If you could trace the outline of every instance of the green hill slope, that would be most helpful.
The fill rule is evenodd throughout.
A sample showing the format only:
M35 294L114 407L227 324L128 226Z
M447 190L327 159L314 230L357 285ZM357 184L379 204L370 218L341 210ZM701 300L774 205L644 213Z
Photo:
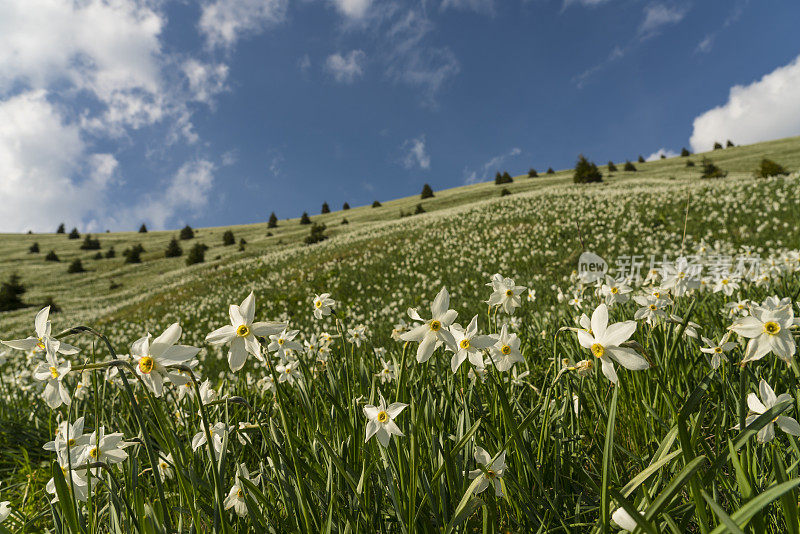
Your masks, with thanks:
M313 222L326 224L330 239L325 246L302 244L311 227L299 224L299 219L281 220L277 228L268 229L266 223L226 227L195 229L195 239L180 242L184 250L182 258L164 258L164 252L169 241L178 235L178 231L109 233L94 235L100 242L103 255L112 245L117 253L114 259L93 259L97 252L79 249L84 239L70 240L64 234L0 235L0 279L6 280L11 273L18 273L27 289L24 300L31 308L0 313L0 331L11 333L28 329L33 308L41 305L49 298L59 305L70 322L127 317L151 321L158 317L159 303L196 302L197 296L223 285L230 294L235 277L229 273L257 265L260 277L275 272L268 265L284 264L289 257L300 263L292 276L306 276L319 270L321 265L333 258L363 261L363 253L375 246L382 246L415 229L428 226L432 219L453 217L468 209L478 213L509 202L537 203L553 195L574 195L601 190L626 195L638 188L663 191L688 186L697 187L718 186L700 178L700 161L705 155L730 174L719 185L752 180L752 172L764 156L773 159L793 171L800 168L800 136L769 142L639 164L636 172L615 172L610 175L606 166L599 167L605 176L603 185L573 186L571 169L530 179L527 175L514 177L514 183L497 186L492 182L475 184L436 192L434 198L422 200L417 196L384 202L380 208L365 206L311 217ZM186 253L195 242L208 245L205 263L189 267L185 263ZM121 252L138 243L144 247L141 264L125 264ZM78 257L88 272L68 275L68 265ZM228 230L233 232L237 244L224 247L221 236ZM552 222L553 227L563 226L570 232L575 225L565 220ZM401 213L413 213L420 204L426 213L401 219ZM60 262L45 262L45 255L52 250L58 255ZM41 251L36 254L27 252L35 241ZM506 187L512 195L501 199L500 191ZM239 239L246 239L245 251L239 251ZM542 215L531 211L527 218L532 221ZM687 158L696 163L695 167L686 167Z

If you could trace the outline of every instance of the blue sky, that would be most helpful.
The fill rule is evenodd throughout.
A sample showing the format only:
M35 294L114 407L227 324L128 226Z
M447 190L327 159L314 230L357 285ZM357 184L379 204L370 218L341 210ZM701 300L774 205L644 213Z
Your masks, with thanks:
M323 200L337 210L346 200L353 206L417 193L426 182L438 189L489 179L497 172L570 167L580 152L599 163L707 147L716 139L743 143L800 134L800 42L796 29L800 5L793 1L480 0L210 0L201 1L125 0L10 0L0 5L0 197L0 231L52 231L60 221L91 231L135 229L143 221L155 229L262 222L274 211L281 218L318 213Z

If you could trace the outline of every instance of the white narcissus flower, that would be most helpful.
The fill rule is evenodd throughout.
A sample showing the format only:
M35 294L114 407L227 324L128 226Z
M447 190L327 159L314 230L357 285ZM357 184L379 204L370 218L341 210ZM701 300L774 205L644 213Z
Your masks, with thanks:
M504 277L498 273L492 276L490 283L485 285L492 287L493 291L489 299L486 303L491 307L500 307L509 315L513 314L516 308L521 306L521 300L520 295L525 291L526 287L516 285L513 279Z
M298 380L302 379L302 375L299 370L299 362L296 360L292 360L280 364L275 367L275 370L278 375L278 379L279 383L288 382L291 386Z
M270 340L270 344L268 346L268 350L275 353L275 355L281 359L286 359L286 350L295 350L299 351L303 350L303 346L298 342L294 341L294 339L298 334L300 330L292 330L284 329L280 332L269 336Z
M590 349L593 355L601 361L602 372L612 383L617 384L618 380L613 361L630 370L643 370L649 368L649 363L641 356L632 349L619 346L632 336L636 329L637 324L633 321L626 321L608 325L608 307L603 303L596 308L591 317L591 333L583 330L577 331L579 343L585 348Z
M57 459L67 486L71 493L78 502L86 502L88 499L89 492L96 484L98 480L96 477L86 477L87 472L85 468L69 470L69 466L71 461L68 457L66 450L57 452ZM54 496L51 502L54 503L58 502L58 497L55 486L55 482L52 477L47 483L45 488L46 492Z
M63 380L71 369L71 365L69 361L60 362L57 355L58 345L58 341L48 337L44 339L45 349L45 362L40 363L34 371L33 375L37 380L46 381L46 385L43 394L43 398L51 409L55 409L64 404L69 405L71 401L69 391L63 383Z
M105 434L105 427L101 427L91 434L88 441L84 447L82 458L77 462L80 464L99 462L103 462L111 465L123 462L128 456L127 452L123 449L132 445L132 443L123 441L123 434L119 433Z
M216 422L209 430L211 437L213 450L214 450L217 456L222 453L223 443L229 433L233 428L232 426L228 426L221 422ZM193 451L206 444L207 442L206 432L202 430L193 436L191 443Z
M255 485L260 484L260 474L251 478L250 474L245 464L241 463L239 472L237 472L235 482L224 501L224 508L227 510L233 507L235 512L238 516L243 517L247 515L247 506L241 480L245 479Z
M165 379L179 386L186 384L189 379L181 371L170 368L176 365L182 365L196 356L200 349L195 347L175 344L182 335L182 330L178 323L174 323L165 330L159 337L152 339L152 335L148 334L133 343L131 347L131 355L135 361L137 374L157 398L163 394L163 383Z
M731 296L740 287L738 277L730 273L721 273L716 279L713 288L714 293L722 292L725 296Z
M629 294L632 290L625 280L615 280L610 276L606 275L605 281L600 288L600 293L606 300L607 305L612 306L618 303L623 303L629 300Z
M354 344L360 348L361 344L366 340L366 325L358 325L353 328L348 328L347 342Z
M635 313L634 317L636 320L640 320L644 319L649 325L654 325L658 319L666 316L666 312L661 309L662 305L660 300L651 296L634 296L633 299L640 307Z
M35 336L30 337L23 339L0 341L4 344L12 348L25 351L29 351L33 350L42 351L46 349L45 344L48 339L54 342L55 351L65 355L69 355L76 354L80 350L70 345L51 338L51 324L48 319L49 315L50 307L49 305L38 312L35 318Z
M498 371L504 372L509 370L515 363L525 361L520 351L520 340L516 334L510 333L508 331L507 325L502 325L500 333L491 336L494 343L491 347L491 359Z
M380 372L376 374L380 379L382 383L392 382L395 378L395 367L393 363L381 359L382 368Z
M394 421L399 415L408 405L403 403L395 402L387 407L384 399L381 393L379 406L367 405L362 409L367 420L365 443L369 441L373 436L377 436L379 443L384 447L388 447L392 435L402 436L404 435Z
M787 393L776 396L772 388L768 385L764 379L761 379L759 385L760 401L756 393L748 393L747 402L749 409L752 413L747 418L745 423L747 427L762 414L776 405L786 401L791 401L792 397ZM796 436L800 436L800 424L793 418L781 415L772 420L758 432L757 437L759 442L764 443L771 441L775 436L774 429L775 422L785 433Z
M695 339L699 338L698 337L697 329L700 329L700 325L692 321L687 321L686 326L684 330L684 336L690 337ZM674 314L670 314L668 320L674 324L679 325L683 325L684 319L679 316Z
M736 343L728 341L731 333L729 330L723 337L721 341L717 343L710 339L703 336L700 337L707 346L700 349L702 353L709 354L711 355L711 365L712 369L718 369L722 359L727 360L726 352L736 347Z
M623 530L633 532L637 528L637 524L634 518L623 508L619 507L612 513L611 520Z
M174 475L173 467L174 463L171 453L170 453L165 456L160 456L157 468L160 475L163 479L172 479Z
M230 343L230 349L228 355L229 366L233 372L237 372L244 366L248 352L263 362L260 345L255 336L263 337L279 333L287 327L286 323L268 322L254 322L255 306L254 295L252 291L239 306L231 304L229 308L230 324L213 331L206 336L206 342L215 345Z
M491 484L494 489L495 495L499 497L503 495L501 480L506 466L505 461L506 452L504 451L492 462L491 457L482 447L476 446L474 457L477 463L481 465L485 469L477 469L469 472L469 478L474 479L481 476L481 479L474 491L475 494L481 493Z
M478 335L478 324L477 326L478 315L475 315L466 329L461 328L460 325L454 324L451 328L451 332L454 338L454 345L446 347L454 353L451 360L451 369L454 374L465 360L469 359L470 363L477 367L483 367L483 361L482 350L490 347L494 342L489 336L483 335Z
M751 315L737 320L728 328L736 333L750 340L747 345L742 363L758 360L771 352L789 364L796 351L796 346L790 330L794 323L794 315L791 304L781 306L770 309L759 306L752 306L750 310Z
M330 293L324 293L320 295L315 295L313 302L313 314L316 319L320 319L325 316L329 316L336 305L336 301L330 298Z
M48 451L59 452L69 449L72 456L72 462L76 463L82 454L85 446L89 441L90 435L83 433L84 425L84 416L76 419L74 423L70 424L69 421L61 421L56 430L55 439L44 444L43 449Z
M447 330L457 316L457 311L449 309L449 294L444 287L436 296L430 307L432 318L426 321L422 319L416 309L409 308L407 312L411 319L425 323L414 327L409 331L399 336L402 341L416 341L420 342L417 350L416 357L418 364L429 360L439 343L444 343L451 347L455 345L453 335Z

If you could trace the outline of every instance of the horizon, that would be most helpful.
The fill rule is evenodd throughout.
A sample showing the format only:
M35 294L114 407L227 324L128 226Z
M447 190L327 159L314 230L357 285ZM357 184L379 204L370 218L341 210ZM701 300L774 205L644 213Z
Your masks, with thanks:
M800 49L792 38L792 23L800 13L799 5L783 0L767 5L748 2L650 2L603 0L534 1L446 0L433 2L352 0L217 0L191 4L153 0L13 2L0 6L0 194L0 232L53 232L60 222L83 232L134 231L144 222L150 230L251 224L265 221L273 211L281 220L316 213L324 201L334 210L417 194L425 182L439 190L491 179L495 172L570 168L581 153L598 164L676 155L685 147L694 152L710 149L714 141L747 144L800 134Z

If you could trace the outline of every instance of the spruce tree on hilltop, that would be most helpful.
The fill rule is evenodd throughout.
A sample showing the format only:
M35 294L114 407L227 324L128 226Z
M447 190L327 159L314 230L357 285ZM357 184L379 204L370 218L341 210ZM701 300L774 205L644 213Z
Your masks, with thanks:
M589 162L583 155L579 155L578 161L577 161L573 177L574 183L583 183L602 182L602 175L594 162Z
M726 143L726 147L728 148L733 147L735 146L733 142L729 139L728 139Z
M311 220L308 215L307 212L303 212L299 222L302 225L306 225L311 224Z
M78 228L73 228L69 234L68 237L68 239L74 240L72 239L78 239L80 238L80 234L77 229Z
M145 224L143 223L140 227L138 231L140 233L147 233L148 231L148 230Z
M20 281L20 277L15 272L9 276L8 281L4 282L0 286L0 311L9 311L19 309L24 307L21 297L26 291L26 289Z
M691 155L691 152L685 147L683 147L681 151L681 157L687 157Z
M29 248L29 253L39 253L40 251L39 245L38 242L34 242Z
M781 165L769 159L763 158L756 172L756 176L764 178L775 176L787 175L788 173L787 169Z
M432 189L429 184L425 183L423 187L421 194L421 199L425 199L434 197L434 194Z
M624 171L629 172L636 172L637 170L634 164L628 160L626 160L626 162L623 168Z
M546 174L555 174L555 172L552 167L549 167L547 171L546 170Z
M321 213L324 214L330 213L330 209L328 204L326 203L328 202L324 202L321 209Z
M173 237L169 243L165 251L165 257L169 258L174 257L178 257L182 255L183 251L179 244L177 239Z
M235 244L235 238L233 233L231 230L227 230L223 235L223 245L225 246L229 246Z
M45 257L45 261L57 262L61 261L57 255L54 250L51 250Z
M528 176L532 178L537 177L538 175L537 171L533 168L530 168L528 172Z
M382 204L377 200L375 200L372 204L372 208L378 208L382 206Z
M609 161L608 164L608 171L611 172L617 172L618 170L615 164L611 161Z
M196 243L190 250L187 256L186 261L186 265L189 266L195 264L204 262L204 256L205 252L208 248L207 246L201 243Z
M269 218L268 223L268 228L276 228L278 225L278 219L275 213L273 212L272 212Z
M67 272L70 274L74 274L81 273L85 272L85 270L80 259L75 259L69 266Z
M349 210L350 208L349 203L345 202L342 209L345 210Z
M719 150L723 149L723 147L719 142L715 142L713 146L713 150Z
M639 163L645 163L645 160L642 155L639 155L638 160Z
M64 234L65 232L65 227L64 223L61 223L58 227L56 231L56 234Z
M180 231L179 238L182 240L189 240L194 238L195 234L194 235L194 231L188 224Z

